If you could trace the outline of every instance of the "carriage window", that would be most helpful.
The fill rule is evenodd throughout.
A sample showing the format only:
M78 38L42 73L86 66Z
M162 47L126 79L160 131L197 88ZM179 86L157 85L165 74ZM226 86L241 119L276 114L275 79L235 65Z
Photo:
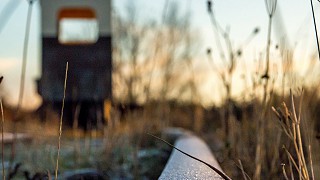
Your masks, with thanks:
M95 43L98 39L98 32L99 34L98 23L95 14L91 9L87 9L83 8L84 9L64 9L60 11L58 21L59 19L58 26L59 30L58 39L60 43L68 45L81 44L90 44Z

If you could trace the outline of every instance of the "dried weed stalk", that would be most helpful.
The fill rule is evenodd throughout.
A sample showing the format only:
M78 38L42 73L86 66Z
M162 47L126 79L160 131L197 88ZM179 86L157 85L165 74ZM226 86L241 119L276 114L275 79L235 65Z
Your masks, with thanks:
M314 10L314 8L312 0L310 0L312 13L313 17L313 20L315 32L317 47L318 53L318 57L320 61L320 48L318 35L316 21ZM320 2L320 0L316 0L319 2Z
M269 19L268 30L267 44L266 49L266 69L265 74L261 77L268 79L269 77L270 58L270 51L271 39L271 35L272 23L273 17L275 13L277 5L277 0L265 0L265 3Z
M213 3L209 0L207 2L207 10L213 27L213 31L215 36L215 42L219 52L222 62L226 65L226 69L221 71L219 71L217 67L213 67L215 72L217 72L223 84L226 94L226 100L227 106L225 109L225 113L224 111L225 116L222 123L224 124L225 138L226 147L230 146L231 137L229 121L230 117L230 107L231 100L232 82L234 73L236 66L236 58L231 41L229 36L229 32L228 30L224 30L216 20L213 8ZM214 65L213 60L211 56L211 49L207 49L207 53L210 63ZM226 46L226 53L223 49L223 46L220 37L223 37L225 48Z
M11 163L14 161L15 157L16 150L15 147L17 135L16 132L16 124L17 120L19 117L22 105L24 95L25 83L26 73L27 61L29 44L29 40L31 25L32 12L34 0L28 0L28 8L26 25L25 32L24 42L23 49L22 62L20 78L19 94L18 99L18 104L15 111L14 123L13 136L13 141L11 149Z
M2 118L1 125L1 143L2 149L1 149L2 165L2 179L5 179L5 174L4 159L4 113L2 99L0 96L0 100L1 116L1 120ZM0 83L1 83L2 78L1 76Z
M20 110L22 105L24 91L25 81L26 71L28 52L29 38L31 26L31 20L32 14L33 0L30 0L29 2L27 18L25 33L25 37L24 41L23 52L22 62L20 82L19 94L17 112L21 111Z
M236 166L239 168L240 168L241 172L242 175L244 180L251 180L251 179L247 173L245 172L244 168L240 159L238 161L239 163L240 164Z
M66 92L67 79L68 73L68 63L67 61L66 66L65 74L64 85L63 98L61 110L60 121L59 130L58 147L56 163L55 174L55 180L59 179L58 178L59 159L61 146L62 127L62 123L63 117L64 108Z
M272 107L273 112L275 113L279 120L281 126L284 132L293 144L294 148L294 154L291 154L287 148L285 146L283 147L287 155L290 164L291 178L295 178L293 176L293 170L292 165L299 175L299 179L310 179L310 176L308 171L308 167L306 162L305 155L303 148L304 144L303 143L300 124L301 124L301 113L303 93L301 93L298 112L297 112L295 107L294 96L293 96L291 91L290 90L291 104L291 110L287 107L286 103L283 102L281 108L277 108ZM312 163L310 167L312 173L313 171ZM283 173L286 173L284 170ZM284 175L287 176L286 174Z
M266 121L264 120L266 117L266 109L268 106L268 94L272 94L269 91L269 86L270 73L269 75L270 67L270 53L271 37L272 23L273 17L276 11L277 4L277 0L265 0L265 4L267 12L269 18L268 27L267 41L266 50L266 65L264 74L260 77L265 80L265 82L263 86L263 105L264 107L262 115L257 122L257 128L258 132L257 137L257 143L255 157L255 164L256 168L254 174L254 179L260 179L262 168L262 163L263 165L265 151L263 148L263 146L265 142L265 133Z

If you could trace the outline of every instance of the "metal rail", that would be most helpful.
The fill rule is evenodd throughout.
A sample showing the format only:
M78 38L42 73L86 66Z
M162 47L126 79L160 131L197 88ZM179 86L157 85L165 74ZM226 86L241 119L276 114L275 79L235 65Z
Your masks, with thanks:
M204 163L189 157L189 156L179 152L179 149L188 154L207 163L208 164L221 172L222 172L221 168L205 142L198 137L189 132L178 129L170 129L166 131L165 130L164 135L176 139L174 146L178 149L173 150L171 155L159 179L161 180L170 179L209 179L226 179L221 176L214 170Z

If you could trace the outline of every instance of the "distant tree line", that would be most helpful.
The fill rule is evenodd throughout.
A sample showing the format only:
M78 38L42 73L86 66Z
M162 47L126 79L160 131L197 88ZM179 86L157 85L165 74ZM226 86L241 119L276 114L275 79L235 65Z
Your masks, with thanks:
M148 19L144 16L139 16L138 12L141 12L132 4L128 5L124 15L115 12L113 14L113 83L114 99L119 102L130 104L135 103L144 103L152 101L162 101L175 99L194 102L199 101L197 86L197 78L194 71L194 62L197 55L200 44L200 40L196 32L190 23L190 12L181 12L178 4L174 3L170 3L166 2L164 6L159 20L152 19Z

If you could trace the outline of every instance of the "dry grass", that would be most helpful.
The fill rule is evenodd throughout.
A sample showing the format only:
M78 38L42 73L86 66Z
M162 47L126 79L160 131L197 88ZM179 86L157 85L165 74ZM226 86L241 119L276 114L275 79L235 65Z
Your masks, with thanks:
M124 120L115 127L106 126L104 132L91 132L85 134L82 132L71 130L63 130L63 135L61 138L61 144L58 177L59 179L64 172L78 169L91 168L103 173L107 179L119 177L134 177L138 178L149 177L153 179L159 176L169 154L168 148L161 144L156 142L145 134L146 130L154 132L159 137L162 126L162 122L157 120L150 122L151 117L142 118L140 113L130 112ZM57 141L59 125L59 117L57 114L51 117L50 121L41 124L37 115L31 112L21 112L23 115L21 120L16 124L17 132L22 132L31 134L33 138L32 142L23 142L17 141L16 144L17 149L15 162L20 162L22 165L16 177L23 178L22 171L29 171L31 175L38 172L47 173L48 170L54 176L56 167ZM140 158L142 152L149 152L159 155L146 158ZM10 146L6 145L4 155L5 162L10 156ZM6 131L11 130L13 123L10 118L6 123L5 128ZM77 133L78 137L72 136ZM6 108L7 113L11 111Z
M107 126L103 134L102 142L99 148L90 147L90 142L94 142L94 136L89 134L86 138L67 136L75 133L64 131L66 137L62 138L62 150L60 172L76 168L92 167L107 172L114 172L109 176L118 176L121 171L129 172L139 177L139 169L142 161L138 158L139 151L147 147L152 147L155 140L146 136L145 131L158 132L166 125L182 126L192 130L200 117L195 116L198 112L192 110L192 106L180 105L170 105L168 117L173 117L164 124L156 105L152 105L139 110L130 111L115 127ZM308 172L310 180L312 176L310 156L312 156L313 166L318 167L319 157L317 153L311 154L306 139L313 139L310 143L312 152L318 152L314 136L307 136L306 129L313 130L312 121L309 117L315 117L307 107L311 107L320 102L319 98L315 98L309 90L305 92L304 101L299 101L298 111L294 109L293 98L278 98L274 93L271 104L276 105L281 103L281 99L288 101L292 107L283 106L275 112L283 119L277 123L270 107L266 117L266 140L264 146L266 153L261 167L261 179L272 179L293 176L298 179L300 171L303 178ZM210 109L202 108L203 126L199 126L199 135L202 135L213 149L225 172L234 179L253 177L255 169L254 162L255 157L251 154L255 153L257 128L255 122L261 111L262 104L258 101L252 101L251 108L247 108L249 103L238 102L238 106L243 114L241 119L237 120L235 114L231 113L231 130L233 146L229 147L221 146L217 147L223 136L222 124L219 124L223 107L217 107ZM41 124L35 116L24 113L23 118L17 125L18 132L26 132L34 135L34 140L32 144L17 147L27 147L31 151L17 153L17 159L23 162L25 168L35 172L55 169L53 161L55 157L57 130L59 126L59 116L53 115L51 120ZM114 121L119 121L116 111L114 109L112 117ZM81 144L85 138L88 144L81 148ZM10 129L10 119L6 124L7 129ZM239 159L242 160L238 169L236 165ZM314 173L316 178L319 172L316 167ZM130 169L126 169L125 164L129 164ZM297 122L301 122L298 131ZM300 156L303 149L304 156ZM296 137L295 143L291 140ZM301 131L301 123L303 128Z
M269 18L268 40L266 48L266 68L264 72L258 72L258 77L252 90L249 94L253 94L251 101L247 102L242 101L238 102L238 109L242 112L242 117L238 119L231 95L234 71L237 64L236 53L231 45L230 35L222 31L212 13L211 1L208 1L208 10L211 15L214 28L217 36L223 36L226 44L221 44L220 39L216 42L222 59L226 64L225 72L219 74L226 92L225 103L222 107L213 108L208 110L193 104L189 106L185 104L180 106L172 105L164 98L170 88L176 83L174 74L169 78L165 78L171 73L164 73L164 79L172 79L166 83L168 87L159 88L162 104L147 104L143 111L135 111L129 112L122 122L112 127L108 126L99 138L95 133L88 134L82 139L74 129L70 134L78 137L61 137L62 131L61 127L63 112L60 118L55 115L51 116L52 120L42 124L37 119L20 111L22 120L16 123L8 121L1 127L8 130L17 129L17 131L30 133L34 137L34 141L30 144L19 143L19 151L17 159L23 163L26 168L34 173L40 171L55 170L55 179L58 175L59 154L62 149L60 171L90 167L95 168L106 173L108 177L113 176L118 176L122 173L127 173L132 178L140 178L142 166L139 157L139 152L145 148L158 147L154 142L146 137L145 132L152 130L153 134L159 133L165 126L178 126L194 130L204 137L215 152L217 157L226 173L235 179L243 178L249 180L251 176L255 179L292 179L296 178L303 179L313 179L320 176L319 168L320 154L311 152L319 152L319 142L312 132L315 125L311 122L319 121L316 116L317 110L309 109L310 105L320 105L319 97L315 96L316 87L306 92L304 102L300 99L298 110L296 109L293 95L286 97L284 92L281 97L275 93L274 82L270 73L270 46L272 17L276 7L276 0L266 0ZM28 34L30 22L28 20L26 31L25 43L23 55L23 68L25 68L27 54ZM273 108L273 112L277 115L280 123L275 123L271 108L272 105L276 105L286 100L290 102L290 108L283 102L281 108ZM20 90L19 107L23 98L25 69L22 69ZM164 72L174 71L170 69L172 62L168 60L164 67ZM147 91L146 100L150 98L150 86L152 75L146 86ZM259 102L260 95L256 87L262 89L263 100ZM8 151L3 153L2 161L8 158ZM155 48L154 59L158 56L158 44ZM97 148L94 143L97 139L102 140ZM223 52L221 45L226 45L227 53ZM59 138L58 151L55 145L58 136ZM133 75L129 82L138 81ZM145 94L137 91L134 95L139 96ZM4 119L1 102L2 124ZM131 52L135 57L139 51ZM155 63L151 69L152 74L155 68ZM239 159L239 168L235 165ZM274 6L267 2L275 2ZM226 145L218 146L219 142ZM253 108L247 108L249 103ZM131 98L133 102L137 98ZM320 52L318 44L319 59ZM138 71L132 74L139 74ZM137 64L133 64L134 69ZM116 119L116 115L111 118ZM55 129L60 129L59 133ZM56 169L54 167L56 159Z
M317 27L315 14L314 10L314 6L312 0L310 0L311 7L314 26L315 32L315 36L317 45L318 55L319 61L320 59L320 47L319 43L318 32ZM317 1L320 2L319 0Z
M261 172L259 178L266 179L285 178L285 176L292 178L312 179L319 176L319 163L320 158L319 154L314 152L319 152L319 140L317 140L314 131L316 127L314 123L317 121L317 109L315 104L319 104L319 98L311 95L310 90L305 93L304 100L301 96L300 101L295 100L292 94L290 98L276 98L273 94L272 104L276 105L281 103L281 99L290 102L290 108L283 102L281 108L273 109L279 119L278 123L274 120L274 116L270 107L266 114L266 120L265 139L263 146L265 153L262 157ZM252 106L254 107L251 112L254 115L249 115L249 113L244 111L244 104L242 109L245 114L240 122L234 119L232 125L233 142L238 142L232 147L221 147L217 149L212 146L216 156L227 174L236 179L244 177L243 170L252 178L256 168L253 163L255 158L254 154L257 143L256 136L259 132L255 122L259 116L262 105L257 102ZM221 132L219 127L211 136L220 137ZM240 159L243 166L237 167L236 162ZM230 154L225 154L224 151L232 151ZM297 109L294 102L299 102ZM207 142L213 141L207 138ZM226 150L226 148L232 149Z
M0 96L0 101L1 117L1 149L2 165L2 178L5 179L5 174L4 159L4 138L3 140L4 136L4 115L3 106L2 99ZM1 76L0 83L1 85L2 78Z
M240 111L242 115L240 119L235 111L234 104L236 97L232 97L229 92L224 98L226 103L218 110L223 115L219 117L226 122L225 127L220 125L211 136L215 137L226 143L227 147L221 147L216 150L216 154L227 174L236 179L242 177L246 180L247 176L243 174L245 169L248 175L254 179L276 179L281 177L286 178L315 179L317 171L311 167L318 167L314 163L318 164L320 155L311 153L319 151L318 142L313 133L316 126L314 122L318 121L312 106L319 104L319 98L317 95L317 87L310 87L305 81L297 79L298 75L297 70L294 63L293 50L287 47L280 47L282 56L282 65L274 61L270 49L272 45L271 40L271 33L273 17L276 11L277 4L277 0L265 0L265 3L269 19L266 49L262 54L266 56L265 58L260 58L256 71L252 70L251 77L244 77L252 81L252 89L248 88L244 91L244 96L250 96L250 100L238 100L238 107L236 111ZM304 88L309 87L305 103L299 102L299 109L297 112L294 106L293 95L286 96L286 88L293 88L287 81L293 78L299 86ZM280 125L274 122L274 116L271 109L272 105L276 105L289 99L292 107L290 110L286 106L280 111L274 109L278 116L282 113L289 113L291 117L288 127L282 122ZM208 11L215 27L214 32L216 36L216 42L219 51L221 44L228 50L228 43L222 44L219 39L219 34L216 33L218 25L216 19L212 18L214 12L211 1L207 0ZM271 67L271 62L276 66L282 66L283 70L283 77L280 77L273 71L278 68ZM226 81L224 77L229 76L231 80L233 75L232 71L229 71L220 79L224 86ZM279 95L279 89L277 84L282 81L282 95ZM232 55L237 54L231 49L226 53ZM239 158L241 163L238 169L235 165ZM217 67L213 70L217 73L222 72ZM247 104L250 104L252 108L248 112ZM289 168L283 162L287 162L289 157ZM223 56L219 59L224 63L225 59ZM242 62L233 62L236 65ZM290 128L293 134L288 133ZM319 45L318 47L319 57L320 57ZM211 49L208 53L211 57ZM217 122L217 116L213 117ZM312 20L316 21L314 15ZM264 67L260 64L266 63ZM316 30L316 23L314 23Z
M62 128L63 122L64 109L66 93L67 86L68 70L68 61L66 64L65 74L64 83L63 97L62 102L61 112L59 127L58 145L58 146L56 162L55 175L55 180L59 179L58 178L59 161L60 152L61 146Z
M293 144L295 152L292 155L289 151L286 146L282 147L284 148L290 162L290 164L294 165L295 169L298 173L299 179L314 179L313 168L312 166L310 167L311 171L311 175L310 177L308 168L307 164L306 157L304 150L305 143L303 143L301 129L301 115L302 99L302 95L301 95L298 113L297 112L295 107L295 103L293 99L293 95L291 93L291 111L290 111L285 103L282 103L282 108L274 109L276 108L272 107L273 112L276 114L279 119L281 127L287 136L291 141ZM290 167L291 174L291 178L294 178L292 173L293 169L291 168ZM286 178L288 176L284 170L284 174ZM311 151L309 151L310 156L311 155ZM294 158L295 156L297 159L296 161ZM310 162L312 162L312 159L310 159Z

